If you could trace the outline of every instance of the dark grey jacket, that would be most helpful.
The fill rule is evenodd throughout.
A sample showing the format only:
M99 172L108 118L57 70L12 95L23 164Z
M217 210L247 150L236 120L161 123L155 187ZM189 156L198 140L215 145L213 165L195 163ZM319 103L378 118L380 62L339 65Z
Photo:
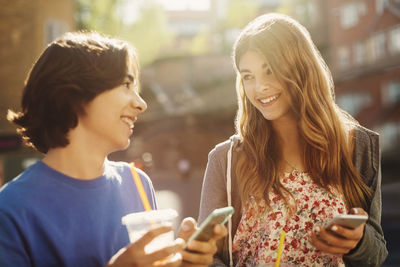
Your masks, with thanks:
M361 126L357 126L354 131L354 148L353 161L357 169L361 174L363 180L371 189L373 193L370 207L367 211L370 216L366 224L364 236L356 248L343 257L347 266L367 267L368 266L380 266L386 258L388 253L386 247L386 243L381 226L381 173L380 164L379 135L376 133ZM226 179L227 153L230 146L230 139L217 145L209 154L208 162L205 174L201 196L200 212L198 220L200 224L213 209L227 206ZM231 170L232 182L232 205L235 209L235 213L232 218L232 237L234 236L241 218L241 203L236 178L235 172ZM221 243L222 248L215 256L214 263L210 266L229 266L228 236ZM238 153L238 149L234 146L232 154L232 166L236 165ZM231 137L235 144L238 142L238 137Z

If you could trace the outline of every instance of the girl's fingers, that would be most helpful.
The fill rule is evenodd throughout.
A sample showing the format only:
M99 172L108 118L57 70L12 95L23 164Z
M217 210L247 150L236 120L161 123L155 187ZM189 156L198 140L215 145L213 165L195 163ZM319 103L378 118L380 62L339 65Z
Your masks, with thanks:
M346 254L350 252L350 250L354 248L357 244L359 240L349 239L343 237L335 234L332 232L319 228L321 227L316 227L316 231L312 234L311 239L313 245L318 249L325 252L333 254ZM347 230L346 228L342 230Z
M365 223L363 223L363 224L357 227L358 228L351 229L338 225L334 225L330 227L328 232L330 231L344 238L345 239L350 240L357 241L357 242L362 238L365 225Z

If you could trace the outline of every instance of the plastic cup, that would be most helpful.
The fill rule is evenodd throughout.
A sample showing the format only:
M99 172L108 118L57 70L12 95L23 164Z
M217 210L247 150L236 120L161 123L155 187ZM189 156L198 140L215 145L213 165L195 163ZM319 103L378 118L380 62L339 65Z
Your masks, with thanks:
M129 236L130 242L132 243L136 241L140 238L146 233L153 228L160 226L172 226L174 220L178 215L177 211L170 209L164 209L160 210L154 210L135 213L128 214L122 217L122 223L126 226ZM174 244L174 233L172 229L171 231L160 235L155 238L148 244L144 248L146 253L150 253L155 251Z

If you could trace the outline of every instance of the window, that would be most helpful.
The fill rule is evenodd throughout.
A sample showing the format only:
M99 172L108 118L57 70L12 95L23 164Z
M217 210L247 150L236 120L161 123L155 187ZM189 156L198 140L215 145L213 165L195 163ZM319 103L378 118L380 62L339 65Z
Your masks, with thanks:
M379 139L381 143L381 146L383 151L388 150L391 148L395 147L396 144L399 144L400 140L400 126L399 122L387 122L389 123L385 123L379 131L381 135Z
M371 55L372 61L380 59L384 57L385 55L385 33L381 32L374 34L371 38Z
M365 93L352 92L348 92L337 97L337 104L343 109L349 113L353 116L357 116L360 111L371 104L372 100L370 95Z
M359 21L361 15L365 15L366 13L366 7L365 3L361 2L352 2L354 3L349 3L345 5L341 8L340 15L340 19L341 25L344 29L348 29L357 25Z
M389 32L389 48L390 52L394 54L396 53L400 53L400 26L397 26Z
M357 42L353 47L354 62L356 65L360 65L364 63L366 60L367 53L366 44L363 42Z
M350 51L348 47L343 46L339 48L338 49L338 68L342 70L346 69L349 67L350 63Z
M388 106L395 104L400 103L400 81L392 81L382 88L382 100L384 105Z
M44 28L44 44L45 46L50 43L63 34L68 31L68 25L64 21L52 19L48 19L45 23Z
M383 13L385 8L387 7L389 3L388 4L388 0L376 0L376 11L379 15Z

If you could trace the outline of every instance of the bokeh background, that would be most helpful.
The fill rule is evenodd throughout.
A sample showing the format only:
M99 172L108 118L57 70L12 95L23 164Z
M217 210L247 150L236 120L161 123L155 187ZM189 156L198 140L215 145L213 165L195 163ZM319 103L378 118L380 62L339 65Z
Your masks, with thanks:
M233 42L244 25L258 15L268 12L277 12L290 15L305 25L330 68L334 77L337 103L351 114L363 125L380 133L382 156L382 189L383 207L382 222L390 254L384 266L400 266L400 166L400 0L167 0L0 0L0 185L12 179L34 162L40 159L42 155L24 147L15 132L15 127L7 122L6 115L8 109L18 110L25 78L32 65L48 43L67 31L85 30L95 30L127 40L136 47L142 68L141 73L142 96L148 104L148 109L136 123L130 148L110 155L112 160L133 161L150 175L156 190L160 208L173 207L179 211L181 218L189 216L197 218L202 180L208 153L214 146L234 133L234 122L237 105L234 85L235 79L230 56Z

